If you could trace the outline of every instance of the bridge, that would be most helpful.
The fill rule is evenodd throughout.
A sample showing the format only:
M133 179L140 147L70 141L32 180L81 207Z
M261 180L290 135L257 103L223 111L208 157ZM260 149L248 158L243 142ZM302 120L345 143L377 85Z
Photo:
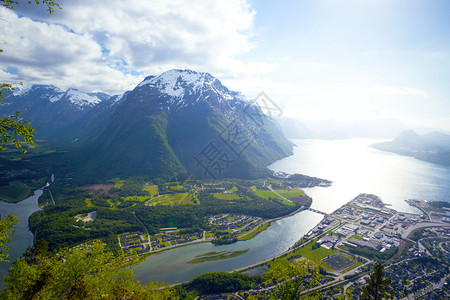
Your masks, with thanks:
M327 215L327 213L321 211L308 207L307 210L320 214L325 215Z

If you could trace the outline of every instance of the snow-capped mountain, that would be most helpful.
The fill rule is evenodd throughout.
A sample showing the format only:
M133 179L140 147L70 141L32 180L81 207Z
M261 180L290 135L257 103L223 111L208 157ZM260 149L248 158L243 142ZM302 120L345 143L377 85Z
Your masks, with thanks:
M92 96L86 93L83 93L75 89L71 88L69 88L65 93L59 100L60 101L67 101L67 102L81 110L92 107L100 103L102 100L100 99L96 96Z
M159 105L167 110L179 110L189 106L194 106L199 102L208 102L210 106L219 105L224 105L231 109L243 104L241 98L237 97L238 93L228 90L219 80L208 73L197 72L190 70L185 70L174 69L165 72L158 76L147 76L133 91L140 92L139 101L141 101L153 93L159 94Z
M161 93L172 97L176 99L181 99L185 96L188 96L193 94L207 92L207 90L213 90L221 94L221 90L227 90L223 95L226 98L233 99L228 95L229 91L221 84L219 80L215 78L208 73L203 73L187 70L174 69L165 72L158 76L150 76L144 79L136 88L147 87L157 88Z
M109 95L102 93L84 93L74 88L70 88L65 92L59 88L52 85L33 85L31 88L19 91L13 94L15 97L26 98L31 98L31 100L39 99L44 101L48 101L52 103L55 103L59 101L65 101L73 106L77 107L81 110L87 108L93 107L102 101L110 97Z
M43 100L47 100L53 103L61 99L61 98L65 93L64 91L59 88L52 85L33 85L31 88L17 91L13 94L16 96L26 97L31 95L32 97Z
M292 145L284 137L272 119L263 114L259 107L243 99L236 93L223 86L220 81L209 74L186 70L170 70L158 76L148 76L127 95L126 100L119 106L101 131L86 142L86 151L82 156L91 158L87 163L95 176L101 173L108 177L128 175L145 175L153 177L170 176L180 172L193 173L200 177L257 177L268 172L266 166L276 160L292 153ZM217 151L215 158L221 161L208 161L204 154L212 149Z
M100 104L103 100L111 96L102 93L88 94L71 88L66 91L52 85L33 85L31 88L19 91L4 98L0 107L0 113L2 117L10 115L19 110L23 119L32 121L32 126L36 127L37 137L46 139L60 134L60 132L72 124L76 123L89 111Z
M187 70L170 70L159 75L147 77L131 91L111 97L100 93L88 94L72 89L63 91L53 86L33 86L30 90L7 96L8 111L22 110L24 119L32 120L39 137L65 146L68 150L64 162L72 161L75 177L90 179L106 179L116 177L141 176L168 178L180 172L189 172L201 177L236 177L253 178L269 174L266 165L292 153L292 145L283 135L273 120L263 114L259 106L243 99L239 93L231 91L216 78L209 74Z

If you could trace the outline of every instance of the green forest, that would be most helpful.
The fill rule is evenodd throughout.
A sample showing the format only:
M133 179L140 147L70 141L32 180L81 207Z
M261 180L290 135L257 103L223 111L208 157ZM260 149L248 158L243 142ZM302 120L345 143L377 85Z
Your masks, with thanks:
M276 198L258 196L258 189L262 189L263 180L227 180L202 182L197 180L187 180L183 182L172 182L161 184L155 184L139 177L125 180L116 179L104 184L79 187L68 187L57 181L49 188L53 196L55 204L51 201L46 189L40 202L44 205L43 209L32 214L29 219L29 227L32 232L37 231L36 239L45 239L49 244L49 249L55 249L79 244L89 240L100 239L107 243L109 248L118 250L117 234L138 231L154 234L158 233L161 228L172 228L205 230L205 224L207 216L225 213L240 214L270 219L288 215L301 207L291 202L286 203ZM156 201L154 199L171 198L178 201ZM86 219L87 214L95 212L95 219Z

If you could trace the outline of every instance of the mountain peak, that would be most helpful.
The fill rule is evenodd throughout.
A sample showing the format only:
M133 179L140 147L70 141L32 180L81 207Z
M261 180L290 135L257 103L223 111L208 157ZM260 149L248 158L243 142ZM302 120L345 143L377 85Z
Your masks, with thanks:
M168 71L167 71L158 76L149 76L144 79L137 87L142 87L148 85L156 87L163 93L170 96L175 97L182 97L185 93L186 88L195 92L202 88L205 84L210 85L219 80L207 73L190 70L173 69Z
M35 84L30 87L32 88L30 88L17 91L19 92L14 92L14 96L26 95L31 93L36 95L40 98L43 99L47 99L52 103L57 101L61 99L61 98L64 94L64 91L57 87L53 85L39 84Z
M69 88L65 93L63 97L62 98L66 99L76 106L80 108L86 107L90 107L94 106L102 101L99 97L89 95L78 90L73 88Z

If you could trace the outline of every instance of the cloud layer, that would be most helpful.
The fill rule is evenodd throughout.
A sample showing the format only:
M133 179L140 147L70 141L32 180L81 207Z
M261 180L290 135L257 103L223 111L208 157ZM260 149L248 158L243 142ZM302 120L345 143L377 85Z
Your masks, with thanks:
M63 10L56 10L54 14L48 15L44 8L25 4L18 6L15 11L0 8L1 28L0 45L5 52L0 55L0 67L3 72L10 72L6 79L14 78L16 81L50 83L63 87L73 86L88 91L98 90L113 93L133 87L146 75L159 73L170 68L188 68L211 72L217 76L232 77L245 73L258 72L271 69L274 65L263 63L247 64L236 58L253 47L250 40L255 12L250 7L246 1L240 0L216 1L137 1L100 0L98 1L59 1Z

